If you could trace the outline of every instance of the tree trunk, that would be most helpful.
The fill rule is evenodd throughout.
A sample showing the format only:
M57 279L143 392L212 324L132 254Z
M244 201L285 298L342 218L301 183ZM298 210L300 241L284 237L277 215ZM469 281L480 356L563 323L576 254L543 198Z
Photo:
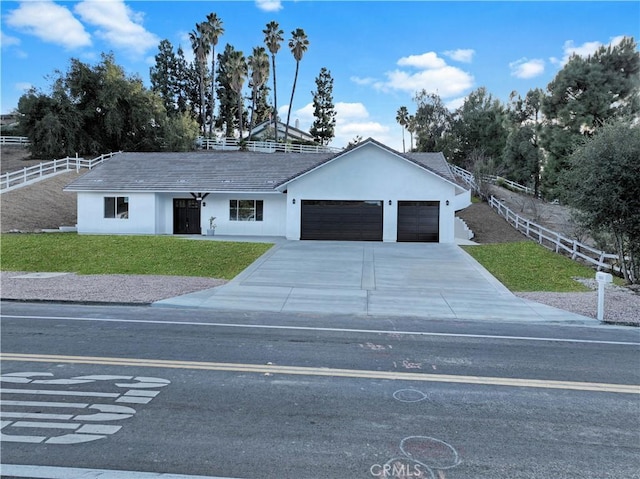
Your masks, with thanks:
M272 54L273 79L274 91L273 89L274 97L273 122L274 128L274 138L276 144L278 141L278 124L277 101L276 77L276 70L275 55Z
M252 92L252 101L251 112L249 128L248 137L247 136L248 141L251 141L251 137L254 124L254 116L255 112L256 96L257 91L254 86L254 88Z
M238 95L238 110L239 130L239 141L242 141L243 125L242 116L243 118L242 103L242 96L239 92Z
M292 108L294 95L297 81L299 66L299 62L296 62L296 67L293 86L292 91L291 98L288 110L286 127L285 130L285 136L284 141L286 144L288 137L289 125L291 112Z
M211 98L211 105L212 109L211 116L211 121L209 127L209 136L212 137L213 135L214 114L215 110L214 111L215 103L215 48L212 51L212 75Z

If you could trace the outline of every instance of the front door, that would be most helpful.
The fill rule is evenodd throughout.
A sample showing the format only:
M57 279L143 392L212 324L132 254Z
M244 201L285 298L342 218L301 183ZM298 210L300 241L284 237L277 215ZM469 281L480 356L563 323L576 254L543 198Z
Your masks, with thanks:
M201 234L201 217L200 202L193 199L173 199L174 209L174 223L173 234Z

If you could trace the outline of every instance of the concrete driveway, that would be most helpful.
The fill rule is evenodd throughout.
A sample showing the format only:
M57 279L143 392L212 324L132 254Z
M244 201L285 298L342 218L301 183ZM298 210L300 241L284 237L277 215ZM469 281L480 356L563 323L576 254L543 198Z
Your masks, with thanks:
M447 319L493 319L539 321L595 321L589 318L521 299L515 296L458 246L453 244L313 241L283 241L278 243L232 281L223 286L157 302L154 306L168 306L232 310L366 315L371 316L408 316Z

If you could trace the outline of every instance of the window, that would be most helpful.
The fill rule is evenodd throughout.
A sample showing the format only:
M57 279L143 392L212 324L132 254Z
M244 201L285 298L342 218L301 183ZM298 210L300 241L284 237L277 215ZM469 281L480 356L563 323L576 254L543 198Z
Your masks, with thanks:
M112 218L127 219L129 214L129 197L104 197L104 218Z
M263 200L230 200L230 221L263 221Z

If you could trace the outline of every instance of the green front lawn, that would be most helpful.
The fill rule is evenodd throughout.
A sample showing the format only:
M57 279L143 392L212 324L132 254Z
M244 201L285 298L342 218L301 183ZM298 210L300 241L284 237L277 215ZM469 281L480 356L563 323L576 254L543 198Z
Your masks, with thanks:
M212 277L223 279L232 279L271 247L273 244L234 242L202 241L164 236L97 236L63 233L59 234L3 234L0 238L0 268L5 271L70 272L81 274L140 274Z
M562 292L584 292L590 290L571 278L574 277L595 278L595 271L572 260L548 250L532 241L510 243L492 244L473 246L463 246L464 250L472 256L509 289L514 292L537 291Z

